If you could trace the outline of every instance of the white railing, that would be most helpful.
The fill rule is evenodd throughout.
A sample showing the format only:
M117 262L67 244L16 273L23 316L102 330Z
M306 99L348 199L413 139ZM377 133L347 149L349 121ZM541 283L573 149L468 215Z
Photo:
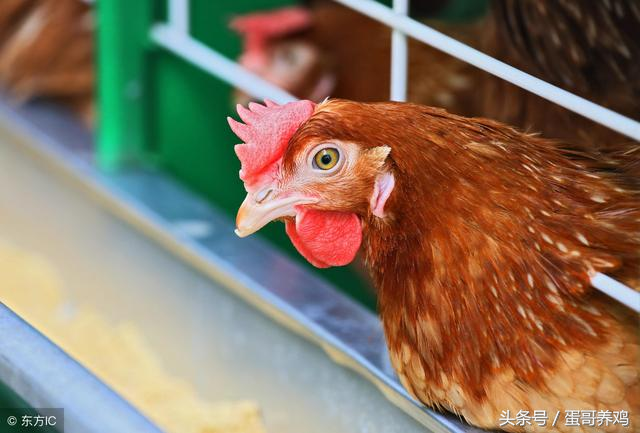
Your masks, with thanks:
M151 35L155 42L176 55L207 72L253 96L263 99L269 99L281 103L295 101L297 98L285 91L242 67L236 62L229 59L206 46L185 33L175 29L168 25L159 24L153 27Z
M640 142L640 122L634 120L594 103L526 73L483 53L407 16L409 0L394 0L393 10L372 0L334 0L392 28L391 89L391 100L406 101L408 68L408 49L407 36L411 37L486 71L552 102ZM297 98L194 39L189 34L189 0L169 0L168 24L155 24L151 31L151 37L159 45L198 67L253 96L282 103L293 101ZM621 283L601 273L596 273L591 280L592 286L640 313L640 293Z

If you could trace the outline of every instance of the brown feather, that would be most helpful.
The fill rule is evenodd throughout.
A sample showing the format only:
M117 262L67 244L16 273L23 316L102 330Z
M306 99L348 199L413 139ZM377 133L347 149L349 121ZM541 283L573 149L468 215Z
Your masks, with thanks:
M285 156L284 169L291 170L299 152L318 143L338 140L369 148L380 146L392 147L385 169L393 171L397 186L388 201L384 220L372 215L367 201L374 173L358 164L352 185L342 185L343 195L364 195L360 199L335 196L334 210L356 212L361 216L364 233L363 254L379 292L379 306L393 364L407 390L427 404L452 410L478 426L497 428L501 410L578 409L628 410L638 415L638 337L635 332L637 318L590 288L589 280L594 271L604 272L628 282L637 281L640 275L640 199L637 193L620 187L616 174L601 171L588 160L562 150L557 142L522 133L497 121L459 117L437 109L410 104L390 103L369 104L332 100L319 106L314 115L294 135ZM581 377L594 376L591 383Z
M6 31L0 33L0 83L6 87L12 97L19 102L27 101L39 98L52 98L68 105L88 121L92 118L93 106L94 73L93 58L93 28L91 7L84 2L79 0L3 0L0 10L0 24L7 23Z

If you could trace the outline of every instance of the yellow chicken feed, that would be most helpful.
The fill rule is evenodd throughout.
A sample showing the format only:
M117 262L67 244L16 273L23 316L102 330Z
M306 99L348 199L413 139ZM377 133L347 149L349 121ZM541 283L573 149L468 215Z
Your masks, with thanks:
M81 306L70 313L64 308L61 278L54 268L41 257L0 242L0 300L10 308L50 338L167 432L184 433L261 433L265 432L259 409L256 403L250 401L232 402L210 402L198 397L194 389L188 382L170 375L163 367L162 362L133 323L125 322L112 324L97 310L89 306Z

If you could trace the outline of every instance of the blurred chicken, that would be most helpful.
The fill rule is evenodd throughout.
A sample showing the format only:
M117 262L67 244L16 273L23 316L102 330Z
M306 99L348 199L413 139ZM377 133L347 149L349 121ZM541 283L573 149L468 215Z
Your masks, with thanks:
M591 1L569 0L549 1L527 0L494 0L485 37L485 51L514 66L571 92L633 118L640 119L640 3L635 0L601 0ZM628 155L623 159L635 164L634 173L640 177L640 143L619 149L621 143L628 143L629 139L504 81L493 78L484 81L482 96L482 115L522 127L527 130L540 132L544 135L569 141L576 148L590 153L599 160L616 159L616 153L632 152L633 159Z
M1 0L0 5L0 83L16 101L22 102L40 98L50 98L66 104L79 114L86 121L90 123L93 118L93 96L94 78L93 55L93 21L91 8L86 2L79 0Z
M298 97L319 102L329 96L362 101L382 101L389 100L391 33L388 27L357 12L334 2L315 2L308 8L287 8L242 16L232 21L231 27L244 37L245 47L239 62L247 68ZM470 115L474 114L473 93L479 84L479 71L465 63L415 40L409 39L409 100L429 105L441 106L452 112ZM447 25L430 23L463 41L478 38L480 26L474 25ZM251 98L239 91L236 98L238 102L245 103Z
M242 165L240 176L248 193L237 215L237 235L247 236L274 220L284 219L287 234L300 253L317 267L346 265L360 249L378 289L380 312L393 365L407 390L425 404L457 413L475 426L521 432L601 432L640 432L640 344L635 313L589 287L591 275L603 271L637 287L640 275L640 195L621 187L616 176L563 151L556 142L523 133L493 120L455 116L439 109L412 104L392 103L365 104L342 100L331 100L318 105L306 100L281 106L270 102L237 107L244 124L229 119L230 127L245 142L235 147ZM566 410L629 411L630 428L620 424L573 427L563 419ZM555 426L500 424L505 410L514 416L521 411L546 411L550 422L559 410L564 413Z

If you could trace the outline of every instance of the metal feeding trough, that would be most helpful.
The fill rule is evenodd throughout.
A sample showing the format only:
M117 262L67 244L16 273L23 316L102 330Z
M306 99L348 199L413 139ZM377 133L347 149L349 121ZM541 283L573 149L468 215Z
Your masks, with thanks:
M232 221L163 174L139 168L104 173L92 166L91 135L51 106L35 105L16 110L3 103L0 109L0 237L46 256L64 277L68 302L93 305L112 321L130 320L141 330L170 372L189 382L199 394L213 400L253 399L259 403L269 432L366 432L477 431L452 417L427 410L407 395L390 369L379 318L258 239L239 239L234 235ZM133 407L6 307L0 308L0 380L33 407L64 407L67 432L144 432L160 431Z

